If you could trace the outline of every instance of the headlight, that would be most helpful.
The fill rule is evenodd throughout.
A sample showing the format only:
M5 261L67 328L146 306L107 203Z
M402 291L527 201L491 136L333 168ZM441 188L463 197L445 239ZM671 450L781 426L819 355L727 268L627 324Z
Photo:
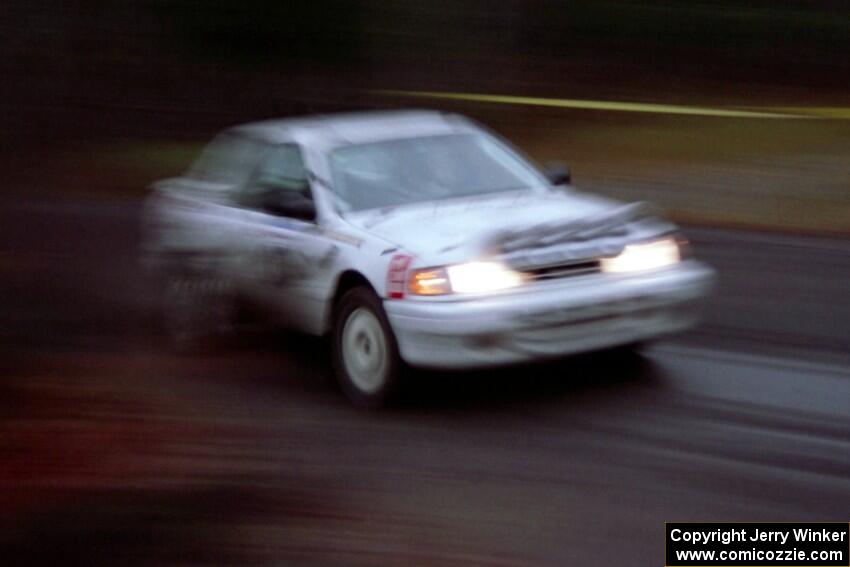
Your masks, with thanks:
M601 259L601 268L604 273L625 273L657 269L669 266L680 261L681 257L680 247L675 238L669 237L648 242L627 245L621 253L613 257Z
M415 270L411 272L408 287L410 292L415 295L441 295L451 293L451 287L446 269L444 268L431 268L423 270Z
M411 273L409 281L409 291L415 295L441 295L451 293L483 293L501 290L517 286L522 283L522 275L497 262L486 262L482 261L455 265L446 267L415 270Z
M448 267L447 269L453 292L461 293L477 293L495 291L521 285L522 279L520 274L499 263L493 262L473 262Z

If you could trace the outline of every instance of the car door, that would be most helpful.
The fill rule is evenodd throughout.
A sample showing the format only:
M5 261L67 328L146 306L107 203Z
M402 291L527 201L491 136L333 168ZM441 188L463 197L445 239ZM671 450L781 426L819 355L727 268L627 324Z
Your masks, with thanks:
M331 268L337 249L333 241L324 236L318 222L313 192L304 164L300 148L294 144L281 144L271 148L253 173L237 193L236 198L245 215L245 225L241 235L242 247L240 271L247 293L269 307L285 322L299 329L310 331L321 327L324 304L331 282Z

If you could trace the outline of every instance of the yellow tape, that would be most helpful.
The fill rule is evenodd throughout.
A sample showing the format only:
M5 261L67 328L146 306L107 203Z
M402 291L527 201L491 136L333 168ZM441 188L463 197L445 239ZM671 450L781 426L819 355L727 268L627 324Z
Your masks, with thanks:
M805 115L810 118L833 119L843 120L850 119L850 108L834 107L774 107L769 109L774 112Z
M424 98L522 105L595 110L719 117L773 119L850 119L850 108L810 107L770 107L762 109L754 108L717 108L647 103L604 101L573 99L562 99L469 93L430 91L381 90L376 92L389 95Z

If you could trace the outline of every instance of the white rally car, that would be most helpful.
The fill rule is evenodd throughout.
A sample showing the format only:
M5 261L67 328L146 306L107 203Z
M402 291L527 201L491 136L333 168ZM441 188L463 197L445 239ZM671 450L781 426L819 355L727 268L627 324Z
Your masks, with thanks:
M714 271L689 256L687 245L674 226L652 215L643 204L628 205L573 190L565 169L545 175L500 138L463 116L436 112L414 111L345 114L261 122L232 128L218 135L184 176L158 182L145 210L147 256L167 275L170 322L174 337L183 340L217 328L232 314L235 301L251 303L290 327L316 335L330 334L335 372L344 391L356 403L373 406L384 401L397 383L402 365L443 368L485 367L631 344L687 328L696 322L699 304L712 288Z

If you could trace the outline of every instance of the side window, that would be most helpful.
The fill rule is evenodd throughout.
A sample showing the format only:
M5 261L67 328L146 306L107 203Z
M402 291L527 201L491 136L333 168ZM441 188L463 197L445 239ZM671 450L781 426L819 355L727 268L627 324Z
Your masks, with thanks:
M190 170L189 175L194 178L209 182L236 185L244 182L250 173L263 157L265 148L261 143L239 134L225 131L208 144Z
M301 210L312 206L312 196L300 149L297 145L286 144L271 148L244 185L236 199L241 205L285 216L295 216L300 218L304 215Z
M309 187L299 147L292 145L285 145L274 148L260 165L253 180L254 184L268 186L280 191L297 191L309 197Z

